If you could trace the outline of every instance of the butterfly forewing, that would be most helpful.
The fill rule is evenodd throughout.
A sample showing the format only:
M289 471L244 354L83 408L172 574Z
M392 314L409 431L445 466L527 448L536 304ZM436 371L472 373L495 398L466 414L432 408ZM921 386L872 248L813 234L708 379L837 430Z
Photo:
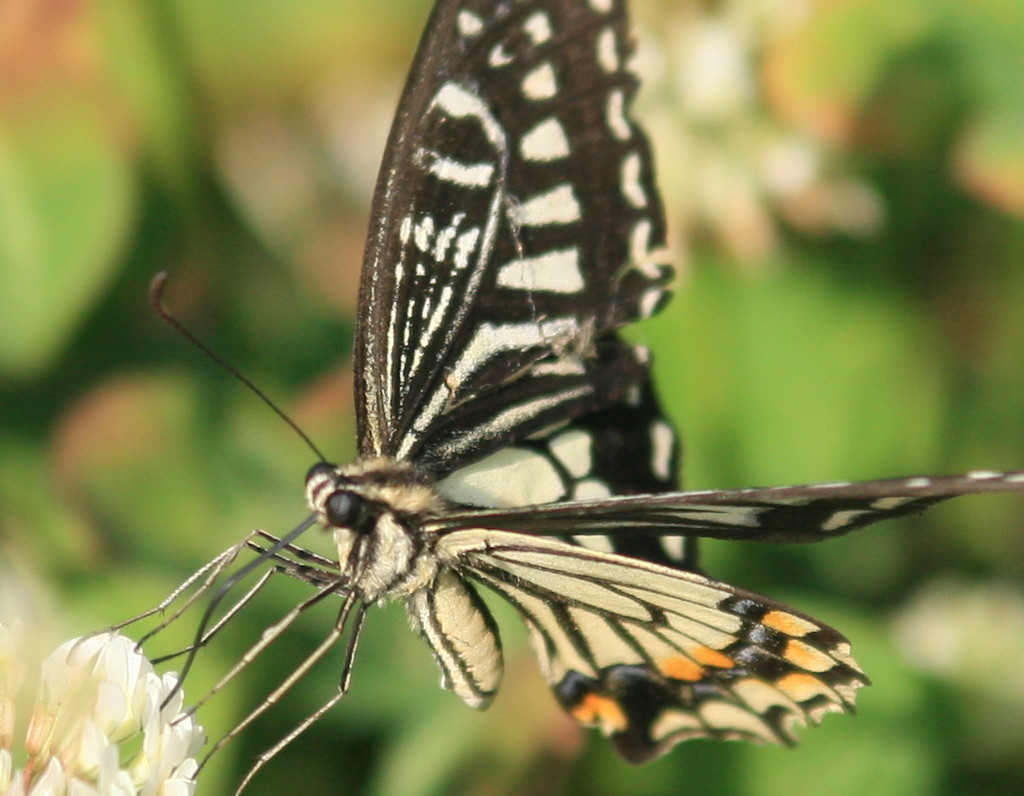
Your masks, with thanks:
M439 475L541 429L627 399L646 377L645 356L616 338L615 329L658 308L671 272L663 260L664 228L646 141L626 113L637 82L627 67L632 47L621 2L467 0L437 4L407 84L380 175L364 266L356 349L361 454L413 459Z
M483 526L524 533L595 535L614 534L623 538L680 534L719 539L782 542L813 542L833 538L880 521L918 512L936 503L961 495L1024 490L1024 472L977 471L955 476L920 476L861 482L829 483L794 486L616 496L597 501L577 501L515 509L455 511L429 521L430 527L438 531Z

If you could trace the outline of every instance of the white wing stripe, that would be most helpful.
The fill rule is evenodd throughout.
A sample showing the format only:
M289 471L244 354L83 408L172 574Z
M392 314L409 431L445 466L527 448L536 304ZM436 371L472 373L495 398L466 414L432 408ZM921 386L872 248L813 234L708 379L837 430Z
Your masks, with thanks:
M531 642L540 661L546 678L550 681L557 682L571 669L592 677L597 676L596 664L589 656L589 650L580 650L578 638L571 637L553 610L553 605L545 600L506 581L494 577L484 572L473 571L473 575L513 604L522 614L531 631Z
M556 393L542 396L533 400L521 402L497 413L489 422L480 424L460 438L454 439L439 452L451 457L459 455L464 451L472 448L480 441L503 430L523 423L547 410L572 401L581 400L592 392L592 386L582 385ZM401 450L410 449L415 440L407 437Z
M598 583L586 580L573 573L560 573L536 567L529 564L518 564L510 562L501 557L490 557L489 563L514 577L546 591L556 598L560 598L570 604L582 605L592 609L597 608L603 613L645 621L650 621L652 617L649 611L640 603L632 598L626 597Z
M689 580L682 586L676 585L675 593L669 594L648 587L643 578L636 578L640 586L620 585L619 589L668 612L687 617L695 622L699 622L727 633L737 633L743 624L739 617L724 614L712 607L727 594L717 589L693 589Z
M567 157L570 153L568 138L561 123L557 118L549 117L524 134L520 140L520 153L524 159L536 162L547 162Z
M501 287L569 294L577 293L583 290L585 286L579 263L579 249L574 246L530 257L525 257L511 261L501 266L497 275L497 284Z
M714 605L722 598L730 596L731 592L692 572L677 570L633 558L578 548L556 540L530 539L527 543L518 536L497 531L478 531L482 533L502 537L503 545L494 545L488 552L492 559L524 565L541 570L556 568L559 573L585 578L593 574L595 564L609 565L601 573L603 582L612 583L626 592L640 577L644 594L659 594L664 597L680 599L679 580L685 580L687 601L705 605Z
M568 608L567 615L587 641L596 665L598 669L619 664L646 664L650 661L639 652L635 643L626 640L608 620L586 609Z
M431 108L435 107L455 118L473 117L478 120L489 142L499 151L506 151L506 135L501 125L491 112L487 104L481 97L469 90L451 81L450 81L441 86L435 96Z
M582 216L582 209L575 195L572 185L565 183L523 201L514 211L514 221L523 226L543 226L578 222Z

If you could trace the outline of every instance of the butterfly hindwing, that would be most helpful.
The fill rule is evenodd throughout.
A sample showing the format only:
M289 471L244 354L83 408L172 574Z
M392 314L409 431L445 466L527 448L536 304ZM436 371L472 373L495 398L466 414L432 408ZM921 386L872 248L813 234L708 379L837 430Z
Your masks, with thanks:
M678 445L675 431L660 411L648 375L633 400L585 415L547 434L504 447L482 459L460 468L438 484L441 491L452 502L465 506L510 508L575 500L599 500L612 496L672 491L678 487ZM605 535L563 536L566 540L605 551L622 553L665 564L693 568L696 560L695 540L677 536L620 535L613 532Z
M379 179L363 272L356 346L360 453L412 459L439 476L537 431L625 400L647 376L647 368L637 349L618 340L615 329L660 307L671 271L664 261L664 227L646 140L627 115L636 80L627 67L632 47L622 2L464 0L438 3L410 75Z
M550 444L558 450L569 446L557 443L570 435L586 441L586 467L578 467L578 471L585 473L577 482L569 500L604 499L613 495L651 494L677 491L679 487L679 444L675 430L660 409L649 378L643 386L635 403L624 403L580 418ZM613 528L610 533L601 535L579 535L563 537L589 547L624 554L667 565L692 569L697 567L697 539L675 535L647 536L618 534Z
M699 737L792 743L794 727L818 722L825 713L851 708L855 690L868 681L849 654L849 642L832 628L774 602L699 575L628 557L589 550L558 541L478 528L446 534L438 544L439 553L465 574L487 585L515 605L526 622L544 674L561 705L583 725L599 727L628 761L641 763L666 751L678 741Z

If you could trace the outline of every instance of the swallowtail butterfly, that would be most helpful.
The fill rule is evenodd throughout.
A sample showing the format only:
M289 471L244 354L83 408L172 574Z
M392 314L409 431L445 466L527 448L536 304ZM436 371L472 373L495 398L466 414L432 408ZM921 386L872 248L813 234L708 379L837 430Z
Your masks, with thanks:
M963 494L1024 488L1024 473L974 472L959 476L704 492L677 492L676 438L655 400L647 351L620 338L619 329L663 306L673 273L665 258L665 227L647 140L628 113L637 82L629 67L633 49L623 0L437 0L403 94L376 188L360 289L355 351L358 460L342 467L320 462L308 474L305 493L316 520L334 535L337 562L283 565L291 574L347 596L353 608L351 651L367 605L400 599L440 666L443 685L472 707L487 708L502 681L502 654L497 628L476 590L481 585L513 603L526 625L543 672L559 704L583 725L599 728L630 763L649 761L682 740L701 737L793 743L794 729L853 706L856 690L868 682L841 633L814 618L699 572L694 538L796 542L823 540Z

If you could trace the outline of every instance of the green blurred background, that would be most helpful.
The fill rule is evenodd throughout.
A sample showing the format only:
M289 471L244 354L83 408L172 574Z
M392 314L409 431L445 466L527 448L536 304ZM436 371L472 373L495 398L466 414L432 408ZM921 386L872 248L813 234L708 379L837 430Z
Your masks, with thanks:
M349 356L356 281L372 183L397 94L428 9L425 0L7 0L0 19L0 612L21 614L45 646L149 608L195 568L257 526L282 534L304 517L300 485L312 455L259 401L156 321L146 302L146 283L159 268L171 271L167 302L201 337L267 392L333 457L353 453ZM635 111L653 135L681 276L673 304L634 335L654 348L663 401L686 435L686 485L700 489L1024 466L1024 5L1017 0L633 0L645 86ZM515 616L499 606L509 673L494 708L478 715L437 687L438 672L396 605L370 614L349 697L263 771L248 793L483 794L1013 794L1024 792L1024 499L992 496L965 499L917 517L812 548L708 544L705 564L716 575L791 603L843 629L876 685L861 692L858 717L830 717L795 750L692 742L642 770L629 767L559 714L536 670ZM333 693L340 651L212 762L198 792L225 794L257 755ZM201 714L216 738L327 632L334 607L324 607ZM200 658L189 693L196 698L269 623L307 592L275 582Z

